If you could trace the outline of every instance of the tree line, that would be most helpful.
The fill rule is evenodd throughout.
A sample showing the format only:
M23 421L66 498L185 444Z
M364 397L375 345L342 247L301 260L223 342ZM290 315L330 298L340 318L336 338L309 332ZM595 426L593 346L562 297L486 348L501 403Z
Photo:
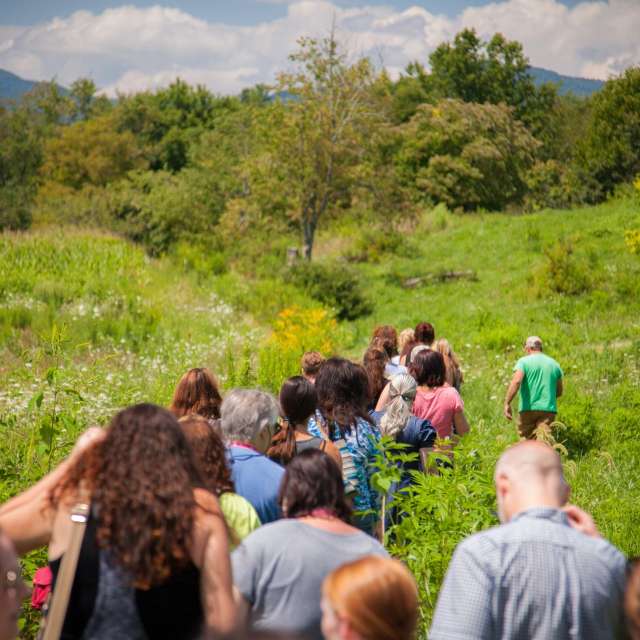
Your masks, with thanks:
M291 70L278 75L274 86L257 85L236 96L218 96L201 86L193 87L178 79L166 89L105 99L91 80L79 78L65 95L52 83L43 83L17 103L0 107L0 229L23 229L34 223L74 223L108 228L145 245L151 254L163 254L182 240L239 257L251 245L262 251L272 238L299 236L304 256L311 259L317 230L327 220L349 215L385 230L438 202L459 211L568 207L599 202L640 173L640 67L629 68L588 99L559 95L552 84L535 86L522 45L496 34L487 42L467 28L430 54L427 66L413 61L395 81L365 58L352 58L332 34L323 39L302 38L290 61Z

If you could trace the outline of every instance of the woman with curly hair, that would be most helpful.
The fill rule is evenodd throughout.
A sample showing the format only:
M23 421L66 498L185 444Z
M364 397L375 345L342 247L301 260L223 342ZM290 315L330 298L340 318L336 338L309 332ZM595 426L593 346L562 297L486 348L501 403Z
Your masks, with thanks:
M217 496L225 519L231 530L231 539L233 546L262 524L252 505L244 498L234 492L234 486L226 455L226 450L221 438L205 417L197 415L188 415L179 420L180 425L194 454L196 463L206 488Z
M220 408L222 401L218 383L210 370L205 368L192 368L183 375L175 390L170 410L177 418L192 414L199 414L214 424L220 417Z
M280 489L279 499L284 518L264 526L250 534L232 554L234 584L239 593L239 618L246 620L251 629L250 637L259 632L278 632L297 637L316 639L322 638L320 627L321 615L320 603L322 582L329 573L344 563L366 555L374 554L387 557L387 553L379 542L349 524L351 509L344 496L344 485L340 469L328 455L316 449L310 449L296 456L287 467Z
M65 640L88 638L93 640L128 639L188 639L201 637L202 632L227 633L236 625L226 529L217 499L205 489L189 445L174 416L166 410L150 404L140 404L121 411L112 419L109 429L100 437L94 439L67 467L62 477L56 477L53 486L45 479L31 499L0 514L0 524L22 554L47 544L55 584L62 557L69 546L72 531L71 510L79 502L90 503L90 509L61 638Z
M380 431L369 415L367 408L369 400L369 380L363 367L343 358L335 357L327 360L322 366L318 374L315 385L318 395L319 414L309 420L309 432L322 438L323 432L338 447L342 457L344 478L347 492L353 495L353 505L356 512L370 512L366 515L356 515L353 522L359 528L373 536L378 524L379 496L372 487L370 478L374 471L373 464L377 451L376 443L380 438Z

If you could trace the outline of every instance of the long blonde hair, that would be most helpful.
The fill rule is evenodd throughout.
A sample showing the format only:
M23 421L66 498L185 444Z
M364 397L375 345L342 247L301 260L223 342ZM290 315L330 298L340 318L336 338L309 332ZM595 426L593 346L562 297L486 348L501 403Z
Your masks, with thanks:
M441 338L435 343L435 350L442 354L445 362L446 376L446 381L452 386L459 387L463 380L463 374L460 368L460 364L456 355L447 339Z
M418 615L418 591L414 578L406 567L397 560L375 556L367 556L343 565L328 575L323 584L323 596L338 615L347 620L352 629L365 640L410 640L414 638Z

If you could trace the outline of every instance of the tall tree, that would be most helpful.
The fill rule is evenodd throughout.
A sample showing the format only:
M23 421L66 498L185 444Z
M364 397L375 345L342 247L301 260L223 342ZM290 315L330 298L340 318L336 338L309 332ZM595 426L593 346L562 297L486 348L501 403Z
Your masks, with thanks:
M260 195L271 200L271 205L278 207L299 226L302 235L304 256L310 261L318 225L329 210L345 202L356 179L357 168L367 154L373 131L381 118L375 107L373 87L375 75L368 59L361 59L349 64L345 51L341 50L335 36L331 35L321 40L302 38L299 42L299 50L290 57L295 66L293 71L279 75L275 98L259 127L264 143L263 152L252 159L253 169L252 196Z
M582 180L590 184L591 193L587 199L594 201L601 199L612 192L617 184L631 180L640 173L640 65L628 69L618 77L609 80L601 90L593 96L591 116L588 123L586 134L578 146L576 164Z
M430 56L431 73L428 80L435 97L459 99L467 102L499 104L504 103L513 108L515 117L524 122L535 135L544 131L545 117L553 105L556 94L555 88L549 84L537 87L529 71L529 62L519 42L508 40L498 32L487 42L481 40L473 29L465 29L455 36L453 43L444 43L437 47Z

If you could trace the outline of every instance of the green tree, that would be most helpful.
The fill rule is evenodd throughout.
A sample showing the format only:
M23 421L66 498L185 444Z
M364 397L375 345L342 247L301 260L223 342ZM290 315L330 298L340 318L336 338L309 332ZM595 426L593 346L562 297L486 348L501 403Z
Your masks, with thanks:
M392 97L390 110L392 119L396 124L408 121L415 113L418 107L422 104L433 101L433 89L430 82L430 76L424 66L418 62L411 62L395 83L390 81L385 75L382 79L387 81L388 90Z
M217 120L230 109L234 109L238 101L236 98L215 96L203 86L192 87L179 78L168 87L154 93L143 92L127 97L121 97L115 111L118 129L133 133L144 148L151 168L155 170L164 169L175 172L179 171L188 164L189 156L189 149L204 131L213 129Z
M0 109L0 230L25 228L29 226L31 219L30 207L37 187L37 176L42 158L42 130L32 118L30 112L22 106L12 109Z
M374 130L381 123L381 115L375 105L373 87L376 76L368 60L362 58L350 64L333 35L320 40L302 38L298 51L289 58L295 65L293 72L279 74L276 95L281 97L275 100L256 121L257 132L262 142L262 150L250 160L251 196L260 208L267 208L276 213L281 212L296 224L302 233L304 257L311 259L316 232L323 217L349 203L351 190L358 179L358 170L369 149Z
M630 181L640 172L640 67L636 66L628 69L618 77L608 81L605 85L592 99L592 110L586 133L579 146L576 161L576 166L583 183L589 188L588 200L597 201L611 193L617 184Z
M481 207L493 210L503 209L508 204L521 201L526 189L526 174L533 163L539 143L513 115L512 110L503 104L499 105L466 103L459 100L444 100L434 106L424 104L404 129L404 142L397 156L397 163L407 182L414 185L420 197L428 201L445 203L448 207L470 210Z
M543 130L545 123L545 115L553 105L556 94L555 88L549 84L537 88L532 77L528 71L529 63L519 42L508 40L498 32L487 42L482 41L473 29L465 29L455 36L453 43L442 43L429 57L431 69L429 81L435 97L459 99L467 102L499 104L504 103L513 107L515 116L526 124L535 134Z
M71 116L73 120L84 119L108 111L112 106L108 98L97 95L98 89L93 80L86 78L80 78L72 83L69 95L71 102Z
M125 175L129 171L145 164L134 136L129 132L118 132L115 127L113 117L109 114L60 128L58 135L47 140L45 147L42 174L45 180L58 183L77 190L86 184L102 186Z

